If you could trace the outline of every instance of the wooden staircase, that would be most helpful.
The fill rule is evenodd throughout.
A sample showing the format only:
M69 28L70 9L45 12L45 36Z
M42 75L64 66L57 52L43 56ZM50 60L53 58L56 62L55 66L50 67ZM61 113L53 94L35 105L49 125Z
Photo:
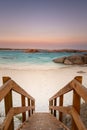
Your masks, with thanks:
M14 130L14 124L13 117L18 114L21 113L22 113L22 120L23 124L22 125L18 130L69 130L65 124L63 124L63 113L68 114L70 114L72 118L72 130L87 130L84 125L80 117L80 103L81 97L87 104L87 88L85 88L82 84L82 78L83 77L80 76L76 77L69 83L54 95L49 99L49 107L50 113L35 113L35 99L24 90L16 83L10 78L8 77L3 77L3 84L0 88L0 100L1 102L4 98L5 106L5 111L6 117L2 124L0 126L0 130ZM21 96L21 107L13 107L12 104L13 100L12 99L12 91L14 91L20 94ZM72 91L73 93L73 101L72 106L63 106L64 99L64 95L68 93L68 92ZM26 111L28 111L29 120L26 120ZM28 105L26 107L25 99L27 98ZM59 111L59 119L55 119L58 115L57 114ZM59 100L59 105L58 103Z

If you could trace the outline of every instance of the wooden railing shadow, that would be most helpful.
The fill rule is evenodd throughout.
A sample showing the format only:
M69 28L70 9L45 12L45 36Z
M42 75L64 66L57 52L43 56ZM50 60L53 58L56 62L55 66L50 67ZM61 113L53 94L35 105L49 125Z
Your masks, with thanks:
M70 114L72 117L72 130L87 130L87 127L86 129L81 119L80 114L80 103L81 97L87 104L87 88L85 88L82 84L82 77L80 76L78 76L76 77L69 83L63 88L53 96L49 99L49 109L51 112L52 115L53 113L56 118L56 115L57 117L56 112L59 111L59 119L62 123L63 117L63 113L68 114ZM73 101L72 106L63 106L64 96L67 93L71 91L73 91ZM57 102L57 101L59 98L59 106Z
M13 117L18 114L21 113L22 113L22 121L23 123L26 119L26 111L28 111L28 116L31 116L32 115L34 110L35 110L35 99L26 92L16 83L10 78L8 77L3 77L3 84L0 88L0 100L1 102L4 98L5 107L5 111L6 117L4 121L0 127L0 130L14 130L14 124ZM13 105L12 95L12 91L14 91L19 94L21 95L21 107L13 107L12 103ZM27 98L28 104L26 107L25 98Z

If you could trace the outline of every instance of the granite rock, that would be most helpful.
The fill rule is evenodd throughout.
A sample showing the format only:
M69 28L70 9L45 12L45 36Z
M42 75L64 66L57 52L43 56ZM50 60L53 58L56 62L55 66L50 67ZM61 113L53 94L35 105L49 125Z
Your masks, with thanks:
M74 65L72 64L82 65L87 64L87 55L74 55L66 57L57 58L53 60L55 63L62 63L68 65Z

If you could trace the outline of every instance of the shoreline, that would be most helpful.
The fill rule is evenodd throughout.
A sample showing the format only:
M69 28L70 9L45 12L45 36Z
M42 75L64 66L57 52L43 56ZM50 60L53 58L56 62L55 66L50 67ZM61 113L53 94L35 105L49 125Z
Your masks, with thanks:
M26 53L32 53L45 52L46 53L47 52L51 53L52 52L87 52L87 49L69 49L71 48L67 49L49 49L35 48L0 48L0 50L4 50L17 51L22 51Z

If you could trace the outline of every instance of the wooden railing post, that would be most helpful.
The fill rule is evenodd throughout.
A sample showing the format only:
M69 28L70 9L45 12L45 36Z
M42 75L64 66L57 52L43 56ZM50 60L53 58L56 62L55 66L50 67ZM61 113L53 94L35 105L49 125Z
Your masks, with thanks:
M62 94L59 98L59 106L63 106L63 96ZM59 112L59 119L62 123L62 121L63 115L62 117L63 113L61 112Z
M52 106L53 106L53 100L49 101L49 107ZM51 114L53 114L53 110L51 108Z
M31 100L31 106L34 106L35 105L33 100ZM33 115L33 111L34 111L32 108L32 113Z
M25 96L21 95L22 105L22 107L25 106ZM23 123L26 119L26 112L23 112L22 115L22 121Z
M81 97L79 96L75 90L73 90L73 106L78 113L79 115L80 113L80 101ZM78 129L73 119L72 121L72 130L78 130ZM78 81L78 82L82 84L82 76L78 76L74 78Z
M10 91L6 96L4 99L5 109L5 114L7 115L9 111L12 107L13 106L12 103L12 90L10 90ZM10 130L14 130L14 123L13 118L8 129ZM8 77L3 77L3 84L5 84L8 80L12 79Z
M32 105L30 103L30 99L28 97L28 106ZM28 112L28 115L30 118L31 114L30 109Z
M57 104L57 99L55 97L54 102L54 106L58 105ZM54 115L56 118L56 110L54 110Z

